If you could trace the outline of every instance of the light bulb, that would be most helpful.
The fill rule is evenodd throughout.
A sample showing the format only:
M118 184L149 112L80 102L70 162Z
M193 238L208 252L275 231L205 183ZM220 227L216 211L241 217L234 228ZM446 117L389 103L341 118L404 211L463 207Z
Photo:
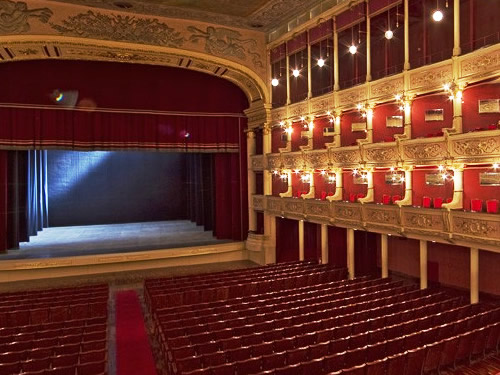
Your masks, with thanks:
M438 168L439 172L440 171L444 170L444 166L443 165L439 165Z
M279 171L275 170L274 169L273 174L277 175L279 173L277 172Z
M389 30L388 29L385 33L385 38L389 40L392 39L393 35L393 31Z
M294 69L292 73L293 76L297 78L298 76L299 78L300 72L298 69Z
M272 86L273 86L275 87L279 85L279 80L277 78L273 78L271 82Z
M351 45L349 48L349 52L354 55L355 54L357 53L357 47L355 45Z
M309 124L309 128L311 131L314 127L314 123L312 120Z
M335 121L333 119L329 119L329 122L332 123Z
M283 126L285 125L285 121L281 120L283 121L280 121L279 125L280 123L280 126L284 127Z
M326 171L325 170L321 170L320 174L323 175L325 175Z
M499 168L499 164L497 163L495 163L491 166L495 169Z
M323 58L319 58L321 59L318 59L317 65L320 67L323 67L325 64L325 60Z
M401 100L401 95L397 94L395 96L395 100L397 101Z
M443 13L439 10L435 10L432 15L433 20L437 22L440 22L443 18Z
M286 130L286 131L288 134L292 134L293 132L293 128L292 127L288 127Z
M447 176L444 172L442 175L442 179L445 180L446 180Z
M335 176L330 176L329 179L330 182L335 182Z

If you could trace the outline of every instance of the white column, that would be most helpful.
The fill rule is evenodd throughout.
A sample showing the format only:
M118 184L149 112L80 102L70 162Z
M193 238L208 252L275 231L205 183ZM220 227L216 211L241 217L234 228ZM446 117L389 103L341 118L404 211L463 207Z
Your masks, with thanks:
M454 8L454 41L453 56L458 56L461 54L460 41L460 0L453 0Z
M355 267L354 246L354 230L351 228L347 228L347 263L348 269L349 279L354 279L355 275Z
M367 69L366 82L370 82L372 78L371 75L371 33L370 29L371 19L367 11L366 23L366 47ZM370 3L368 1L367 5L367 9L368 11L369 7Z
M265 214L264 218L265 234L266 239L264 247L265 252L264 257L265 264L271 264L276 263L276 218L271 215Z
M479 301L479 248L470 248L470 304L477 304Z
M286 103L289 104L291 103L290 98L290 84L289 80L290 78L290 74L289 57L287 52L286 61L286 81L287 95L287 99Z
M309 42L307 46L308 58L308 63L307 67L308 69L307 73L308 81L308 98L312 98L312 70L311 51L311 46Z
M409 50L409 0L404 0L404 70L408 70L410 69Z
M253 201L252 203L253 196L256 192L256 180L255 173L252 168L252 156L255 155L256 149L255 131L247 131L247 150L248 184L248 193L249 211L248 209L249 217L249 231L255 232L257 229L257 216L255 211L253 208Z
M336 30L336 21L334 18L334 35L333 39L334 43L333 65L334 69L334 90L337 91L340 89L339 84L339 53L338 38L338 34Z
M420 289L426 289L427 287L427 266L428 260L427 241L423 240L420 240Z
M304 260L304 222L303 220L299 220L298 224L299 226L298 230L299 232L299 260L302 261Z
M382 274L382 278L387 278L388 276L388 238L387 234L381 234L381 262Z
M325 224L321 224L321 254L322 264L327 264L329 263L328 252L328 226Z

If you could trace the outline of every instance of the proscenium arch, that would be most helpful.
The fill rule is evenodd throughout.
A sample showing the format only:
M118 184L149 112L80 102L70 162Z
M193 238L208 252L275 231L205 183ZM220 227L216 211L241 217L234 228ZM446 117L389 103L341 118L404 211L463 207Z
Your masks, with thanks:
M237 85L246 95L252 109L265 111L265 107L269 102L269 95L267 87L262 78L249 68L229 60L203 53L181 49L123 42L118 42L92 39L55 36L35 36L24 35L20 36L8 36L0 37L0 41L6 53L1 63L31 60L52 59L121 62L154 65L167 66L198 71L225 79Z

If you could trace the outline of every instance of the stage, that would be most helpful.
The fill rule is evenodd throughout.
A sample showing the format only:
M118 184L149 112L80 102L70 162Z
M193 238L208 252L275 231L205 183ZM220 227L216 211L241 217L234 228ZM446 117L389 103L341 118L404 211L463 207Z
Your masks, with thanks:
M19 249L8 250L6 254L0 254L0 260L14 260L23 259L68 257L105 254L125 253L163 249L172 249L222 244L232 242L228 240L218 240L213 236L211 231L204 231L204 228L186 220L147 222L119 224L78 226L46 228L35 236L30 237L30 242L22 242Z

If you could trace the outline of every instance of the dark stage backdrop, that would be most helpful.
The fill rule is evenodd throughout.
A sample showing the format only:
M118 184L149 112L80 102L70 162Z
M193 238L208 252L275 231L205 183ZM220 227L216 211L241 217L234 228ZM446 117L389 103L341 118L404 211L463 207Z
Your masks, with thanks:
M186 180L186 155L175 153L141 152L82 152L50 150L47 158L49 202L49 223L50 227L59 226L85 225L167 220L186 219L186 190L184 184Z

